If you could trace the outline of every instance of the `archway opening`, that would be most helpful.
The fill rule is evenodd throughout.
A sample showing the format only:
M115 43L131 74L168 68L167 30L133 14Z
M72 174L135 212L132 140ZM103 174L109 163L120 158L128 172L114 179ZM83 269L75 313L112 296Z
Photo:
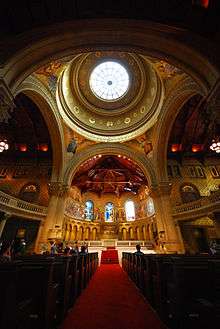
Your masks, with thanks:
M145 175L137 163L129 157L121 154L113 155L98 154L89 158L81 164L73 177L71 187L74 191L68 199L68 214L76 220L86 221L89 218L91 226L97 224L101 231L96 234L96 239L131 239L121 232L124 224L129 222L129 225L134 225L134 232L138 219L146 217L148 219L145 209L146 207L148 181ZM94 227L91 227L91 233L92 231ZM144 236L139 234L138 237ZM77 199L73 198L77 195ZM134 241L134 236L131 237Z

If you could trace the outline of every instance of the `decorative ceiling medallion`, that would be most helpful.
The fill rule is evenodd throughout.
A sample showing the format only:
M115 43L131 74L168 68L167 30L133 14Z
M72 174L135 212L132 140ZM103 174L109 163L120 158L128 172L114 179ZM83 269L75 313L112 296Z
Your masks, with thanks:
M134 138L149 129L156 121L162 105L164 97L164 90L163 85L156 71L151 63L148 59L133 53L103 51L94 53L80 54L74 57L73 59L62 73L59 79L56 92L56 97L59 110L64 120L69 126L80 134L87 138L95 141L110 142L122 142ZM107 62L118 64L116 72L121 66L127 73L129 78L125 78L126 83L122 89L117 93L108 94L102 93L101 82L97 84L97 79L93 80L93 74L98 67ZM113 83L114 74L112 69L112 73L106 73L103 84ZM94 77L98 76L96 71Z

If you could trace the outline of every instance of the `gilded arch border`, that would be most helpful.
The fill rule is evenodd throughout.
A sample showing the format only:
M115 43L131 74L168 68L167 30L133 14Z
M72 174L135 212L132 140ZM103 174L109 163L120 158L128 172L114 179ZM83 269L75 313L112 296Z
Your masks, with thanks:
M64 176L64 184L70 186L73 178L79 166L88 159L98 154L107 155L116 155L120 154L128 157L138 164L147 178L149 186L156 186L157 184L156 175L152 164L150 160L146 156L139 152L135 151L131 149L127 146L119 143L101 143L93 145L85 150L75 154L69 164Z
M156 164L158 180L161 182L168 181L167 168L167 154L168 142L171 131L176 118L182 107L185 102L190 99L193 95L198 94L204 95L204 90L190 78L187 77L183 80L181 85L170 95L165 103L160 116L158 120L158 124L156 129L154 130L154 134L153 138L154 142L154 148L157 152L154 152L154 163Z
M64 164L65 158L64 160L65 151L63 130L60 118L58 112L56 104L52 96L46 87L37 79L32 76L21 83L21 84L16 90L14 94L16 95L22 92L32 99L38 106L44 118L49 131L52 143L53 153L53 161L51 181L58 181L62 179Z

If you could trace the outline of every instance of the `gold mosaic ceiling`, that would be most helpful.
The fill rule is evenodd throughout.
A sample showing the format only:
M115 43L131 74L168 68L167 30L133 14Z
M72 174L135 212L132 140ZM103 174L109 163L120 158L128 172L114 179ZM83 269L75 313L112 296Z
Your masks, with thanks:
M149 129L155 122L162 106L164 95L162 82L152 64L147 59L132 53L114 52L95 52L75 56L62 73L59 79L56 93L56 97L59 110L64 120L71 128L87 138L95 141L114 142L122 142L134 138ZM129 73L130 81L130 87L127 93L116 101L105 101L95 96L89 85L89 80L91 72L96 65L110 59L119 62L124 66Z
M124 142L135 138L143 134L155 124L163 104L165 91L175 77L182 74L182 71L168 63L154 58L149 58L138 54L112 51L100 51L75 55L72 59L65 59L52 62L36 71L35 75L48 86L57 101L59 111L65 123L74 131L85 138L97 142ZM117 62L123 65L129 75L129 85L128 92L115 101L106 101L98 97L92 92L89 82L90 75L93 69L99 64L108 60Z

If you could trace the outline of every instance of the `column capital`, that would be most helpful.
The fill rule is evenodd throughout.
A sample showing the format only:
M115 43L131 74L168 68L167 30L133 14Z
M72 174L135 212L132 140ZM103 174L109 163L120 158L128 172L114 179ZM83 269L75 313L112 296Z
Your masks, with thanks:
M162 182L157 185L154 185L150 186L149 191L149 195L154 198L155 197L167 195L170 195L172 187L172 184L169 182Z
M48 191L50 196L55 196L62 197L67 195L69 191L69 186L64 184L60 182L51 182L49 183L48 184Z

